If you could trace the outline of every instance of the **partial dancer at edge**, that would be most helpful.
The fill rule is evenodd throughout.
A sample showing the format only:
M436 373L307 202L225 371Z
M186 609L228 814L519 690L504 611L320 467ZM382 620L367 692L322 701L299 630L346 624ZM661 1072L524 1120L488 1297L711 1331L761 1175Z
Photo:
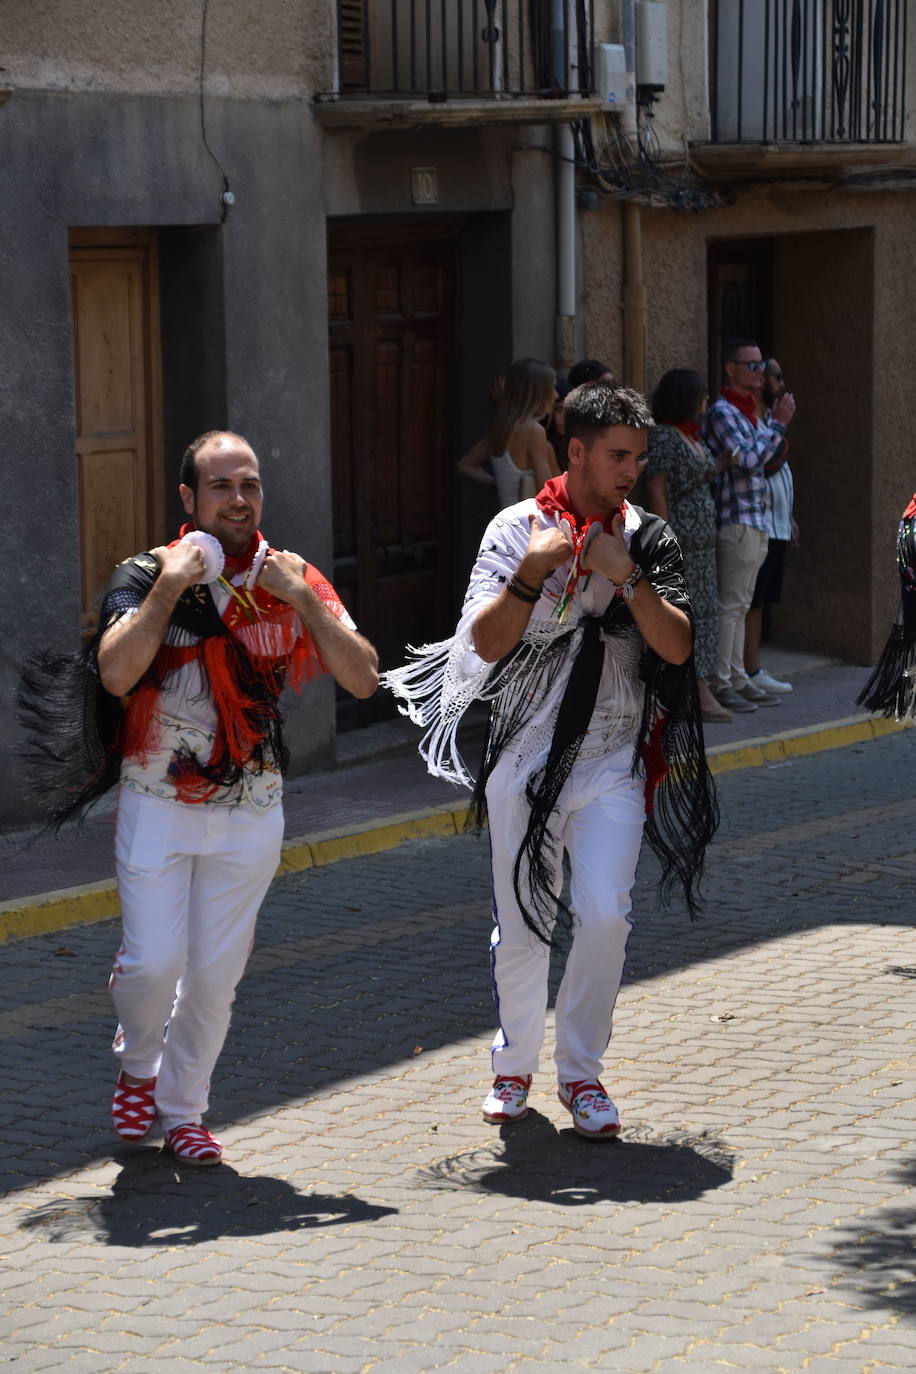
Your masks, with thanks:
M901 594L896 618L877 664L856 702L869 710L900 721L912 721L916 715L916 493L914 493L899 522L897 538L897 562L901 585Z
M620 1129L618 1112L600 1080L631 927L631 895L643 831L661 863L661 891L666 898L678 879L693 911L706 847L718 823L715 796L704 753L688 600L677 541L664 521L627 502L653 421L642 396L595 381L573 391L564 402L570 469L493 519L484 536L454 639L414 651L411 663L382 677L416 723L428 727L420 748L432 774L473 787L456 745L458 723L472 700L490 703L489 727L474 799L479 821L489 814L495 925L491 940L491 967L499 1026L492 1048L495 1080L482 1110L487 1123L514 1122L524 1117L544 1032L548 993L548 969L566 849L571 863L571 903L563 912L574 935L556 1005L556 1059L559 1097L582 1136L607 1137Z
M158 1116L167 1144L180 1161L207 1166L220 1162L222 1146L204 1126L210 1077L226 1036L235 989L247 961L258 910L276 869L283 835L282 777L287 761L278 702L283 686L328 670L352 694L366 698L377 689L376 651L358 633L330 583L294 552L271 550L258 529L263 501L258 460L244 438L215 430L192 442L181 461L179 493L189 520L173 543L130 558L116 569L102 604L96 640L79 656L33 659L24 672L20 701L44 757L44 775L52 791L50 822L56 827L120 781L115 844L123 933L110 984L120 1022L113 1047L121 1065L112 1107L114 1129L127 1141L144 1139Z

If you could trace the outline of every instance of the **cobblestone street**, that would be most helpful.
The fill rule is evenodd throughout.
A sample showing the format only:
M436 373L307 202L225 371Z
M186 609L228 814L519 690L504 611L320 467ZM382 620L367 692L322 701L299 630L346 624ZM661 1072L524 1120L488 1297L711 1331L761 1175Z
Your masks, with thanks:
M180 1168L157 1146L113 1146L108 1126L113 1018L105 982L118 931L110 921L2 945L2 1129L4 1299L0 1364L19 1372L152 1374L258 1369L340 1374L499 1374L514 1370L719 1371L879 1374L916 1367L916 1144L916 950L914 927L916 732L722 777L723 826L708 859L707 912L697 923L655 910L652 861L645 858L636 895L636 929L604 1078L624 1117L619 1141L590 1143L575 1136L554 1093L549 1042L526 1122L499 1131L480 1121L493 1025L486 956L490 906L486 841L470 836L422 840L396 850L279 879L271 889L214 1087L210 1123L227 1148L221 1169Z

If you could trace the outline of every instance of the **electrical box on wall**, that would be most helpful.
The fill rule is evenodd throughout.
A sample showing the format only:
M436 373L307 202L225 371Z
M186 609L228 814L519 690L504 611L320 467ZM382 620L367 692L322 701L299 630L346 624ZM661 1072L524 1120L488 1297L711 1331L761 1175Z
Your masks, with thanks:
M660 92L666 88L668 75L667 48L667 6L659 0L637 0L636 10L637 86L649 92Z
M635 104L635 92L633 86L633 75L627 73L624 45L601 44L596 46L595 55L595 74L596 92L601 100L604 111L618 111Z
M633 73L626 70L626 58L622 43L599 43L595 49L595 90L600 99L604 110L623 110L629 104L636 102L636 92L633 88Z

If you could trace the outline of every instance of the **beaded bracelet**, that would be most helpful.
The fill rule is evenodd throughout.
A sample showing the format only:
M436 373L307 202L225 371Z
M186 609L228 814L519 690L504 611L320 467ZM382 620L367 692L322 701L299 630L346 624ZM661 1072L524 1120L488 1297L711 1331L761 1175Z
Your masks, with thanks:
M507 591L518 599L531 605L536 604L540 598L539 594L530 594L515 585L513 581L509 581L506 585Z
M627 602L633 599L635 587L643 575L642 570L637 564L631 573L623 583L619 584L615 584L616 590L615 595L621 595Z
M542 588L529 585L517 572L513 574L513 581L530 594L540 596Z

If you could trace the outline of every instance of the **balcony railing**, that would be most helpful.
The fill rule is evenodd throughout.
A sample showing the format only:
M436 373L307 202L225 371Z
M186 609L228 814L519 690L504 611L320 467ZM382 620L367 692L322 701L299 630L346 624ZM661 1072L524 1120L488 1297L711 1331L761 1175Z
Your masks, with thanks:
M338 97L353 99L446 101L451 99L556 98L592 94L593 0L565 0L559 5L547 0L338 0Z
M904 139L907 0L718 0L716 23L716 100L713 138L718 142L768 142L895 143Z

